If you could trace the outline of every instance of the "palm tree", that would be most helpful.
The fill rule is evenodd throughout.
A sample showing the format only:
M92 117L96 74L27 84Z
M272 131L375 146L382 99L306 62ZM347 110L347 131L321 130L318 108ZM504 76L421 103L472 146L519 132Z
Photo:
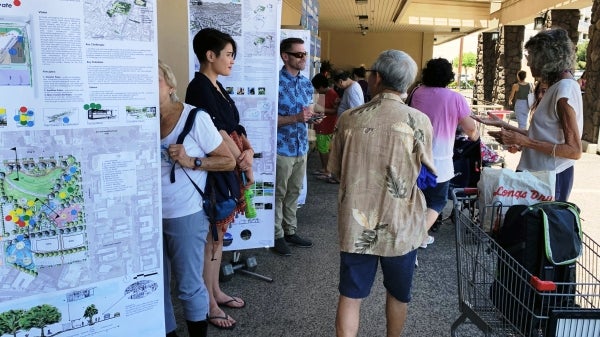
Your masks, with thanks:
M88 319L89 325L93 325L93 316L97 314L98 314L98 309L94 306L96 305L92 304L86 308L83 316Z

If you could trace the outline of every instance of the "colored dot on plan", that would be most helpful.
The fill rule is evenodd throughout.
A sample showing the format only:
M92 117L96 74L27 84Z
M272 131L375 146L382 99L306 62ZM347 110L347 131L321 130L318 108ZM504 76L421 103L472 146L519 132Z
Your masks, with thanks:
M22 107L21 106L19 110L22 114L23 113L28 111L27 107L23 106Z

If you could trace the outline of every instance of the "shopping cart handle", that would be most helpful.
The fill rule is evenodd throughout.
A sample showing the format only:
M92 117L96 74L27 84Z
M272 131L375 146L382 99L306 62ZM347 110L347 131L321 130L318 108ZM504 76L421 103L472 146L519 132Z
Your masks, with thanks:
M532 276L530 280L530 284L538 291L555 291L557 288L556 284L552 281L546 281L542 280L535 276Z
M467 195L474 195L478 193L478 189L473 187L467 187L463 189L464 194Z

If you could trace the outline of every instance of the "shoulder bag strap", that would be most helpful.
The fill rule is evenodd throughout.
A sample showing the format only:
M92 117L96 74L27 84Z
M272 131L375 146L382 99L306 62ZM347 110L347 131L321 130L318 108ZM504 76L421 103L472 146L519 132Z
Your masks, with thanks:
M413 88L410 93L407 97L405 101L405 104L409 106L411 106L412 98L415 92L421 85L422 84L419 84Z
M191 129L193 126L196 115L199 109L200 108L195 108L190 111L183 129L181 133L179 135L177 139L176 144L182 144L184 139L189 133ZM177 163L173 163L170 174L170 179L171 183L175 183L175 164ZM187 171L186 174L187 176ZM194 184L196 187L195 183Z

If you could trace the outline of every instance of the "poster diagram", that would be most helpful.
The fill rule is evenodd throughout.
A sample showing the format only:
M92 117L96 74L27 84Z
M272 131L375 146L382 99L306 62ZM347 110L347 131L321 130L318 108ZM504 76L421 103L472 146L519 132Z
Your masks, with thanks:
M74 290L46 295L39 302L23 301L19 303L12 303L11 309L4 310L0 309L0 319L4 324L5 332L10 335L23 336L118 336L122 335L122 326L127 326L131 316L137 313L141 313L149 309L158 307L157 301L151 298L156 295L160 287L161 278L156 274L143 274L137 275L131 280L123 282L110 282L102 284L92 285ZM136 331L141 332L149 329L142 326ZM152 331L148 331L141 336L152 336Z
M132 41L143 41L147 42L154 40L154 33L155 25L153 17L154 9L154 2L147 0L85 0L84 5L85 27L85 37L91 39L123 40Z
M77 108L45 108L44 111L44 126L72 126L79 125L79 116L78 112L81 111Z
M240 115L240 123L244 126L255 153L253 168L255 183L252 189L253 201L256 211L256 217L248 217L239 213L225 235L224 250L238 250L272 246L274 241L274 190L276 159L276 140L278 85L278 76L280 67L274 60L278 59L281 0L212 0L204 1L189 0L189 16L190 42L200 29L208 27L215 28L232 36L237 44L237 56L230 76L219 76L219 80L235 102ZM190 76L200 68L196 56L190 53Z
M0 289L0 298L11 300L58 291L81 288L91 283L118 279L128 283L140 275L160 275L162 250L160 245L161 235L158 224L159 210L155 205L160 203L159 182L152 174L159 169L158 149L147 145L155 135L155 130L134 125L92 129L80 128L65 128L25 133L17 131L3 132L0 138L0 236L0 276L3 285ZM0 302L0 311L11 304ZM100 285L96 291L104 291Z
M74 156L49 157L45 158L22 157L25 153L19 153L20 148L13 146L14 160L4 160L0 169L0 204L2 215L3 250L5 254L5 262L10 266L27 273L37 276L40 268L65 264L86 259L87 244L86 225L82 193L80 164Z
M0 336L31 337L40 336L84 337L137 336L164 336L164 320L147 320L146 317L162 317L164 292L162 268L161 201L158 107L158 85L155 0L66 0L24 1L11 0L0 5L0 183Z
M25 18L20 19L13 19L9 21L0 22L0 86L31 86L31 65L28 28L30 22Z
M242 36L242 13L241 15L242 6L241 2L234 0L225 2L221 1L215 1L206 0L202 1L191 1L189 6L190 26L190 31L196 32L204 28L216 28L234 37Z
M247 6L245 6L244 15L244 21L246 25L251 25L251 29L246 28L249 30L256 30L258 31L266 29L270 30L272 26L276 24L277 16L277 10L276 6L272 3L261 1L249 1Z
M268 33L253 32L247 34L245 39L242 41L245 43L244 47L245 55L243 56L250 57L268 57L272 58L279 57L276 53L278 46L279 42L276 41L276 35Z

